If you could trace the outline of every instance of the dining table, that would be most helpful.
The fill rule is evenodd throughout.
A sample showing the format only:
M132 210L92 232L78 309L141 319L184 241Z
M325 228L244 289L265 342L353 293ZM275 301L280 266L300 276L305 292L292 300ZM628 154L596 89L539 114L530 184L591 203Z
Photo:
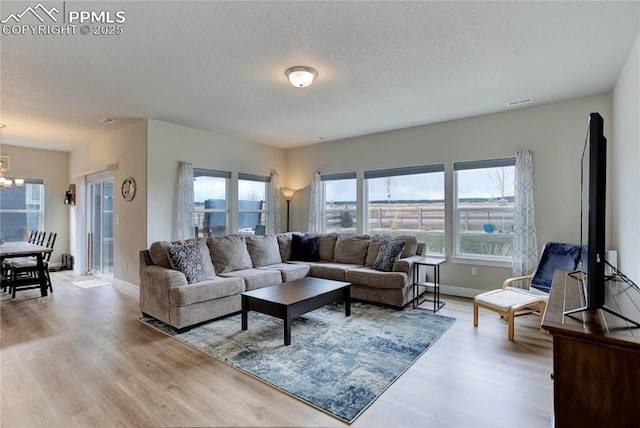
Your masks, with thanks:
M3 266L1 279L1 285L3 290L9 285L20 289L40 288L42 298L48 295L48 290L46 272L46 268L44 262L44 255L53 251L52 248L23 241L13 241L0 244L0 266ZM37 273L36 277L23 277L13 280L5 275L4 260L10 258L16 258L19 257L33 257L36 259Z

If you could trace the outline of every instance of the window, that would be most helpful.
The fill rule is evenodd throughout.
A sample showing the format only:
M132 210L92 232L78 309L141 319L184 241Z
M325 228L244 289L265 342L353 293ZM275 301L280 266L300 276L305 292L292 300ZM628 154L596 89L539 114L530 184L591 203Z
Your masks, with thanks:
M454 175L456 196L454 200L454 217L457 223L454 234L455 248L455 255L506 261L510 260L512 249L514 198L515 158L461 162L454 163Z
M241 233L258 234L262 235L266 233L267 216L267 196L270 185L270 177L239 173L238 176L238 212L237 231Z
M367 210L367 232L371 234L398 235L411 235L416 237L418 241L426 243L426 252L433 254L445 254L444 168L443 164L398 168L382 170L365 171Z
M39 179L25 179L25 183L22 188L17 188L15 185L8 189L4 189L0 191L0 213L1 221L0 236L3 240L10 241L19 241L26 240L32 230L44 230L44 187L43 180Z
M329 174L320 176L323 183L324 201L324 232L352 232L356 231L357 225L357 189L356 172L351 173Z
M198 229L197 236L202 236L225 235L227 232L227 205L228 183L232 173L228 172L194 168L194 206L195 224Z

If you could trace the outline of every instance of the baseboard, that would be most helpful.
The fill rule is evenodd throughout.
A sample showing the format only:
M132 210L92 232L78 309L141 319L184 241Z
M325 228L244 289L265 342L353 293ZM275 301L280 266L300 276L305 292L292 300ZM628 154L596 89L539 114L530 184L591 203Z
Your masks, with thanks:
M455 296L468 298L472 298L479 294L488 291L486 290L481 290L463 287L447 285L441 284L440 287L441 293L444 294Z

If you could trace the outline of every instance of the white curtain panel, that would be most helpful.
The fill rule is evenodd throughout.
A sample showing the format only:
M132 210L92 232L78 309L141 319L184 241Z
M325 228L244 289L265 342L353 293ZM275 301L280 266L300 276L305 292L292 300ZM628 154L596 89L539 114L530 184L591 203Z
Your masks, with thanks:
M278 172L271 172L271 180L270 193L271 191L270 203L268 203L267 224L267 233L271 234L280 232L281 222L281 202L282 204L280 188L279 177Z
M518 276L530 274L535 270L538 262L538 256L537 237L535 221L534 196L533 171L533 164L532 153L529 151L521 151L516 154L515 176L514 217L513 252L513 266L512 270L513 276Z
M322 231L323 211L324 207L322 195L322 186L320 172L315 172L313 175L310 190L310 200L309 215L308 232L313 233L319 233Z
M180 240L191 238L195 236L194 213L194 184L193 167L191 163L187 162L179 162L179 167L177 187L177 201L176 208L177 230L177 238Z

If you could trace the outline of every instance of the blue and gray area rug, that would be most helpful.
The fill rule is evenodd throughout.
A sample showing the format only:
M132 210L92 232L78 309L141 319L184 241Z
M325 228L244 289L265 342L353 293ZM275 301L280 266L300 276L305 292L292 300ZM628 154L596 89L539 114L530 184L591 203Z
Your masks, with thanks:
M453 318L411 309L401 311L358 302L352 304L351 317L345 317L343 304L329 305L305 314L292 322L292 345L283 345L283 321L255 312L249 312L249 329L242 332L240 315L235 315L202 325L179 335L170 327L152 318L142 317L141 321L173 337L316 407L348 423L352 423L366 408L400 376L455 322Z

